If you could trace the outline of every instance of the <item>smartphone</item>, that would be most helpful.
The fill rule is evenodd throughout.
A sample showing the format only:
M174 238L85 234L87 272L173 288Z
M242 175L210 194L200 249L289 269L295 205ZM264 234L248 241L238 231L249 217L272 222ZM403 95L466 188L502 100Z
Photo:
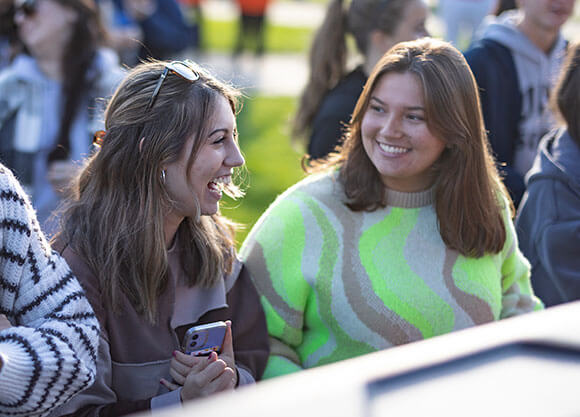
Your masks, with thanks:
M211 352L215 352L220 353L227 326L226 323L221 321L211 323L192 327L186 333L182 345L183 352L187 354L192 354L196 356L206 356L211 354Z

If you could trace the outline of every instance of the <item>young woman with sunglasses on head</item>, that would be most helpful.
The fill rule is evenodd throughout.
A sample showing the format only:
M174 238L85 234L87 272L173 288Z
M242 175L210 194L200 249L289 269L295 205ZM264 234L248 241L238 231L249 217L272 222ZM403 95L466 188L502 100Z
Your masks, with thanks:
M43 229L50 234L55 231L56 222L50 222L49 218L60 200L62 192L74 174L76 167L73 161L79 161L90 152L92 133L102 128L103 98L111 95L122 76L115 53L101 46L103 30L99 22L98 10L93 0L15 0L15 21L23 50L0 75L0 160L14 171L30 195Z
M105 112L106 134L100 139L101 147L81 172L62 218L62 228L54 242L84 287L102 325L102 333L96 384L73 400L60 412L81 415L120 415L176 403L254 382L261 376L268 356L268 341L264 315L256 292L245 269L236 258L233 239L233 226L218 212L222 191L235 198L242 193L232 182L233 171L245 162L238 147L235 114L237 92L190 62L138 64L127 76L115 93ZM231 325L226 331L221 352L202 357L184 355L179 349L186 331L194 325L231 320Z
M310 74L308 82L301 95L299 108L294 120L293 135L297 138L308 138L307 147L309 158L314 159L325 157L341 143L345 126L349 121L358 98L373 67L385 52L398 42L412 40L429 35L425 26L428 11L424 0L353 0L347 3L343 0L332 0L329 4L324 21L317 32L310 51ZM359 52L363 58L363 63L348 73L346 68L348 59L347 37L351 35Z
M271 354L265 374L266 378L325 364L541 308L541 303L533 294L529 279L530 266L519 250L511 216L511 203L499 178L488 149L475 81L461 53L446 42L423 39L396 45L376 64L355 107L349 134L340 153L317 168L320 172L297 184L281 195L257 222L242 247L240 254L262 297L271 338Z

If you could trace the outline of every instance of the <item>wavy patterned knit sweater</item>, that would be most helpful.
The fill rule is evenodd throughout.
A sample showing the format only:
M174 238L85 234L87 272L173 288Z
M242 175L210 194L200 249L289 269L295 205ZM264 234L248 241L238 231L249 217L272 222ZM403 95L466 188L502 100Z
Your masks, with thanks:
M514 228L506 210L507 239L501 253L475 258L468 258L446 247L440 235L433 203L433 190L412 194L388 191L388 207L371 212L353 212L341 202L346 201L342 187L330 173L309 177L291 188L278 198L255 225L242 247L241 255L258 289L266 314L272 349L265 378L284 374L447 333L456 330L541 308L542 304L533 294L529 279L529 264L518 249Z
M97 320L78 282L63 259L53 253L41 232L33 210L19 184L8 169L0 165L0 313L7 317L13 327L0 331L0 357L2 364L0 371L0 415L33 416L46 414L54 407L65 402L78 392L91 385L95 378L96 354L99 330Z

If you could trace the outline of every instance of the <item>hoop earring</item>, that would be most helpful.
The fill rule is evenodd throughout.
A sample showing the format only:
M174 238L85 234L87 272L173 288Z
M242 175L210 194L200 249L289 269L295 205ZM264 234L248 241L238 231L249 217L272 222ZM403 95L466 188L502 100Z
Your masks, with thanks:
M165 169L162 169L161 174L161 180L164 185L166 182L166 173Z

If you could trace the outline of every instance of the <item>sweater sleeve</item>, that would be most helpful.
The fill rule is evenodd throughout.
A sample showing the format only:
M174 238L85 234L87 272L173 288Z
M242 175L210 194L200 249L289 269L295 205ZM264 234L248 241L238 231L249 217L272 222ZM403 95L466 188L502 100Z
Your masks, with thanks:
M301 263L305 238L305 229L303 217L298 206L289 199L281 198L270 207L256 224L241 248L241 256L255 284L265 311L271 351L264 378L268 378L302 370L302 363L297 350L303 342L303 325L306 306L311 290L302 273Z
M235 283L227 295L227 300L229 307L229 313L232 320L233 345L236 363L238 370L238 385L244 385L252 383L260 379L264 371L269 352L269 347L265 316L263 310L260 306L260 300L246 268L243 265Z
M506 202L506 207L503 212L504 222L506 230L506 240L502 253L503 264L501 269L502 275L502 309L500 317L505 318L537 310L543 309L544 307L540 299L536 297L531 286L530 275L531 266L518 247L518 241L511 215Z
M40 230L32 208L18 182L6 168L0 166L0 313L5 314L13 326L0 332L0 354L2 358L2 366L0 372L0 415L45 415L53 408L71 399L75 394L91 385L95 379L96 356L99 331L98 323L81 287L64 260L51 250Z

